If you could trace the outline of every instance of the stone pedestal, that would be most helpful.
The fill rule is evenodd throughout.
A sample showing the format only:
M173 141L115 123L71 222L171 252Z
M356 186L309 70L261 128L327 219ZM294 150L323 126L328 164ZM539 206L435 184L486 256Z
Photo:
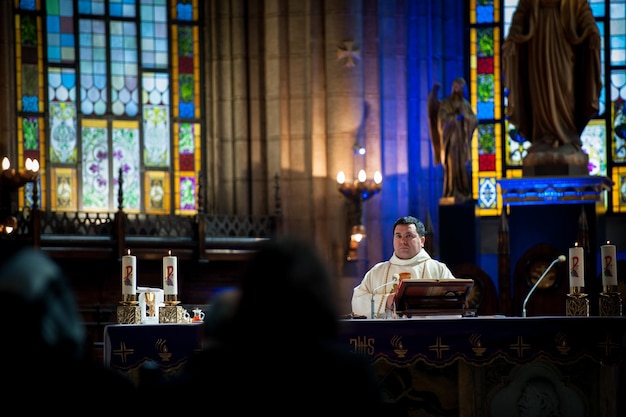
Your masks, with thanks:
M585 289L590 296L592 313L596 315L598 295L602 290L599 275L599 262L600 246L606 242L605 208L603 206L606 193L612 187L612 181L607 177L587 176L578 177L564 176L549 177L545 176L504 179L497 181L502 191L503 205L510 206L508 220L511 288L515 288L515 271L519 261L525 253L540 244L546 244L556 249L562 255L568 256L568 250L577 243L585 249ZM560 287L566 287L569 283L563 282ZM514 299L519 299L521 295L514 294Z
M458 265L466 263L477 265L479 264L478 254L480 253L480 227L475 214L475 203L473 200L460 204L439 204L439 248L440 260L450 266Z
M559 148L540 151L533 151L534 144L524 159L522 171L524 177L547 176L585 176L589 174L588 167L589 158L587 154L581 151L566 153Z

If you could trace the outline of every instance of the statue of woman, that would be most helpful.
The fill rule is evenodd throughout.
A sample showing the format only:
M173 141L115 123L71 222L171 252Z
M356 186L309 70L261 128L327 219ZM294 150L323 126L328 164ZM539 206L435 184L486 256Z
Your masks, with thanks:
M520 0L513 15L509 32L503 44L503 60L504 84L508 92L507 116L509 120L518 130L521 135L532 143L523 164L563 163L583 166L586 174L588 157L582 150L581 134L590 119L598 112L601 86L600 34L588 0Z
M457 78L452 82L451 94L442 100L438 99L439 84L435 83L428 97L428 110L430 133L434 154L435 164L442 164L444 169L444 180L442 202L449 204L464 203L472 199L471 171L471 140L478 121L476 116L469 102L464 97L465 82L464 78Z

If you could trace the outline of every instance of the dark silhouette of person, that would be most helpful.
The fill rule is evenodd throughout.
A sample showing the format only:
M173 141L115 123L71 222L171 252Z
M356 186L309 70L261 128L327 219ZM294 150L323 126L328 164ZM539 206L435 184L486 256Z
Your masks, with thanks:
M207 335L213 342L188 361L182 374L170 381L166 392L201 396L205 402L222 404L210 412L219 415L242 415L252 410L256 413L270 413L274 415L301 414L314 415L339 414L381 417L382 397L370 363L366 358L338 347L336 338L339 324L338 299L334 291L332 275L314 247L307 242L291 237L281 237L266 241L247 263L236 293L230 293L230 298L221 298L219 310L209 313Z
M2 342L0 348L2 375L5 380L3 391L3 403L8 407L13 401L24 414L42 407L41 400L67 415L81 415L92 412L96 408L103 415L135 410L134 404L127 401L135 391L133 383L125 376L96 363L88 354L86 331L68 281L57 264L40 250L32 248L18 250L0 269L0 313L4 318ZM31 402L23 400L30 397L36 400ZM86 409L80 409L79 404L85 405Z

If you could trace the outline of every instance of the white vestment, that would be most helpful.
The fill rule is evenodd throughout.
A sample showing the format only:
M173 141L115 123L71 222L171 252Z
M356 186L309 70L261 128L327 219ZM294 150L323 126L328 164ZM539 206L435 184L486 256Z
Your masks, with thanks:
M400 259L394 253L390 259L376 264L367 272L359 285L354 288L352 299L352 314L371 318L372 293L375 288L374 301L374 312L376 317L381 317L385 315L385 308L388 296L393 296L397 284L393 284L393 275L403 272L411 272L411 279L446 279L455 278L447 266L443 263L430 257L430 256L423 248L417 255L409 259Z

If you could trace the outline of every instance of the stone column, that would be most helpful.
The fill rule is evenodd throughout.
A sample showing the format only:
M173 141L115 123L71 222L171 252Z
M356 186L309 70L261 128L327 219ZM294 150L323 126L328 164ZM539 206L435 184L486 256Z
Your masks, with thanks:
M16 161L16 142L15 138L17 134L15 122L15 88L14 44L15 40L14 31L14 17L12 7L12 2L3 0L0 4L0 56L4 57L0 62L0 107L3 111L0 111L0 161L4 156L8 156L12 161Z

